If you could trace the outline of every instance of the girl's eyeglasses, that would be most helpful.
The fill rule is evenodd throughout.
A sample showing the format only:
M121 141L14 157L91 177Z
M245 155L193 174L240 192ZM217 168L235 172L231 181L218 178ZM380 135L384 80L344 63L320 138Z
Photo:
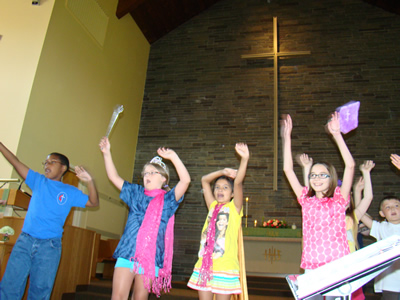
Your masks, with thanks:
M314 179L318 178L321 179L325 179L330 178L330 175L325 173L315 174L316 173L313 173L309 174L309 179Z
M145 177L149 175L152 176L156 174L160 174L160 172L154 171L150 172L145 172L142 174L144 178Z

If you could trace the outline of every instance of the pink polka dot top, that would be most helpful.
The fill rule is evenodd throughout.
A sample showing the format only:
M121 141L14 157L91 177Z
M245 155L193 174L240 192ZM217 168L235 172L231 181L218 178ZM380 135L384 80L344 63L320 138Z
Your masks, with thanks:
M350 253L347 240L346 229L345 214L346 206L349 200L345 200L341 194L340 187L336 187L333 198L326 197L321 199L314 197L307 197L308 187L304 187L298 201L302 207L302 219L303 247L301 263L301 268L306 269L314 269Z

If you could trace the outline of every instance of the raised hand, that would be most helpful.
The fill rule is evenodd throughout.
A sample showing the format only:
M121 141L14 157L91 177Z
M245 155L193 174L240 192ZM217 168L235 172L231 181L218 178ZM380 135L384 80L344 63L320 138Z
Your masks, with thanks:
M304 181L304 185L309 187L309 174L313 164L313 159L306 154L304 153L296 156L296 159L299 164L302 168Z
M347 199L351 191L353 183L353 179L355 166L355 162L351 154L341 133L340 129L340 114L335 111L331 116L330 121L326 124L326 129L332 136L337 145L345 165L343 176L343 179L341 187L341 193L344 198Z
M157 151L158 155L165 159L171 160L177 156L176 152L173 150L168 148L160 147Z
M102 153L105 153L110 151L111 144L110 146L109 139L107 137L103 137L100 141L99 146Z
M100 141L99 146L100 149L103 154L104 161L107 174L108 177L117 189L121 190L123 185L124 181L119 175L117 170L114 164L110 150L111 146L107 137L103 137Z
M302 154L297 156L296 159L299 164L302 168L311 168L311 167L313 163L313 159L306 154L304 153Z
M357 219L361 220L365 214L368 209L373 198L373 194L371 177L371 173L370 173L372 169L375 165L372 160L368 160L359 166L363 176L359 179L357 183L354 187L354 191L353 196L354 196L355 212ZM362 195L362 190L363 192L363 198Z
M249 152L247 144L243 143L236 143L235 148L236 151L241 157L242 158L248 159L249 157Z
M335 111L331 116L331 118L328 122L327 124L327 128L330 134L334 135L341 134L340 131L340 116L339 112Z
M80 180L84 182L88 182L92 180L92 178L90 174L81 166L75 166L75 171L76 175Z
M97 189L95 185L94 181L91 175L81 166L77 166L76 165L75 170L76 175L79 179L87 184L89 198L86 204L87 207L95 207L99 205L99 199Z
M360 171L363 172L369 172L374 168L375 164L372 160L368 160L366 161L362 164L360 166Z
M293 126L292 124L292 120L289 114L285 115L283 115L281 121L280 120L281 127L281 131L280 129L281 135L281 136L283 139L288 137L290 138Z
M400 168L400 156L396 154L391 154L390 158L393 165L397 167L399 170Z
M229 168L226 168L222 170L223 175L224 175L233 179L235 179L237 174L237 170Z
M171 161L175 168L179 178L179 182L177 184L175 188L175 198L177 202L184 194L186 192L191 180L190 176L185 166L175 151L171 149L163 147L159 147L157 151L158 155L163 158Z

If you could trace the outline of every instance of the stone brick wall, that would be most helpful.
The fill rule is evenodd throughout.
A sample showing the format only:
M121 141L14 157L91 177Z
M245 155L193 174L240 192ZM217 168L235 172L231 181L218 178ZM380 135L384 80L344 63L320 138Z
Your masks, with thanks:
M317 160L327 160L335 165L341 177L343 170L343 163L336 147L324 130L327 117L335 108L352 100L360 101L359 127L344 137L358 165L368 158L377 163L372 175L375 199L369 210L371 216L378 217L378 200L388 194L400 195L400 174L390 165L390 153L400 153L397 143L400 125L399 117L400 55L400 16L375 7L358 0L295 1L291 0L272 1L260 0L226 0L218 3L172 32L151 46L150 56L133 181L139 182L143 164L156 154L156 149L161 146L170 147L179 154L191 174L192 182L183 202L176 215L174 271L174 280L184 280L191 274L196 258L201 230L207 211L201 192L200 180L202 175L221 168L239 166L234 150L235 142L245 142L249 145L251 157L245 182L245 197L249 197L249 225L256 219L282 218L301 227L301 211L282 171L281 145L279 143L279 160L278 191L273 191L273 61L266 59L257 60L241 59L242 54L266 53L273 51L272 28L273 15L278 17L280 51L311 51L311 55L279 60L279 114L290 113L294 123L292 138L293 154L307 153ZM177 184L177 174L172 170L171 185ZM295 171L301 177L301 168L295 164ZM361 175L357 169L356 178Z

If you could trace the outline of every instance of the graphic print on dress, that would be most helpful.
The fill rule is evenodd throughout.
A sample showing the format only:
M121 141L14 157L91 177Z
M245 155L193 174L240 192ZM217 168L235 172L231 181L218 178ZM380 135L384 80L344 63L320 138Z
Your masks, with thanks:
M216 258L224 257L223 256L225 252L225 240L226 232L228 227L229 219L229 207L223 207L218 214L215 226L216 226L215 231L215 241L213 255L213 259L218 259Z
M215 259L223 256L225 252L225 237L228 226L229 218L229 214L230 212L229 207L222 207L217 216L215 227L215 240L213 254L213 259ZM200 244L199 257L203 257L204 251L204 247L206 242L208 229L210 225L210 221L214 211L215 207L210 209L209 213L207 217L207 225L203 233L202 231Z

